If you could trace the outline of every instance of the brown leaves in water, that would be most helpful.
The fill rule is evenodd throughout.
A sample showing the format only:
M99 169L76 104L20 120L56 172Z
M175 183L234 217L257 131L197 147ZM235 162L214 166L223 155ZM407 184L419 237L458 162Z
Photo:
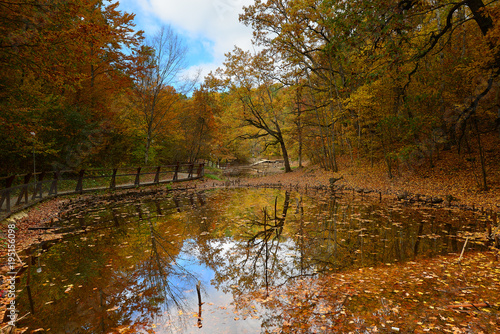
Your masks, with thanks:
M16 232L16 249L18 253L32 244L41 240L46 240L54 237L52 234L45 230L27 230L31 227L38 227L47 226L51 224L57 224L59 209L60 211L60 205L65 201L57 198L40 204L10 218L11 219L15 220ZM4 257L7 249L2 247L0 250L0 257ZM2 223L7 224L7 220Z
M382 332L393 331L407 333L433 333L437 332L450 333L491 333L500 331L500 267L493 252L469 254L458 263L457 256L440 257L430 260L355 270L344 273L334 273L317 278L305 278L297 279L289 284L270 290L268 295L263 291L253 300L276 313L276 320L281 319L283 333L336 332ZM471 304L478 305L474 307L463 306Z

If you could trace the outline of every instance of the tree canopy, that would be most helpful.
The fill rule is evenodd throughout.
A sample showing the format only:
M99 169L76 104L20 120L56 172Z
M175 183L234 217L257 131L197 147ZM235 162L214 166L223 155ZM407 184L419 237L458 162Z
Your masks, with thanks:
M37 1L28 3L19 1L1 2L0 27L0 105L1 109L0 158L4 163L1 172L29 170L34 153L42 167L49 168L165 163L179 161L235 159L244 160L261 156L281 158L285 161L285 171L290 171L293 163L307 160L333 171L341 171L342 164L381 161L386 164L389 177L401 165L435 165L441 151L453 149L469 161L475 161L482 189L488 187L488 171L500 137L499 76L500 72L499 29L500 6L497 1L472 0L457 2L445 0L350 1L336 0L258 0L243 9L239 21L253 29L254 51L236 48L227 54L223 66L206 77L204 83L193 92L194 83L180 80L188 51L180 38L168 26L149 38L134 30L134 15L118 11L118 2L90 1Z

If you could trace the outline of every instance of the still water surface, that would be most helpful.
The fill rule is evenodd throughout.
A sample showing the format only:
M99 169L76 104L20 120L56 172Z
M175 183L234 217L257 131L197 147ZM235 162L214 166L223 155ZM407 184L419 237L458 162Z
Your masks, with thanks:
M27 326L32 330L40 328L56 333L257 333L280 329L279 310L266 307L256 301L274 287L283 286L300 277L316 277L326 272L336 272L385 263L401 262L443 254L461 251L466 236L485 230L474 215L447 209L420 208L372 203L362 198L341 198L319 193L307 194L279 189L220 189L188 194L171 194L165 197L136 200L107 201L87 204L65 214L62 222L68 230L76 229L81 232L65 237L62 242L36 247L30 270L31 304L25 288L19 295L20 315L30 312L34 313L19 322L19 326ZM468 250L481 249L483 245L469 242ZM27 274L20 284L26 285Z

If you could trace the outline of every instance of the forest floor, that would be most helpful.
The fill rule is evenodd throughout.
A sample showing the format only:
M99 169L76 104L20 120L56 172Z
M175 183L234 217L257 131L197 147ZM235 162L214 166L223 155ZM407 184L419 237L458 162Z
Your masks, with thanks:
M364 274L357 271L343 273L342 278L335 274L328 278L336 282L349 281L349 285L335 283L335 293L350 298L354 296L366 296L377 289L381 291L390 284L399 287L373 297L384 317L361 318L353 311L341 314L337 329L358 332L363 329L369 332L410 332L404 320L412 318L411 332L488 333L500 332L500 265L498 261L498 250L493 249L489 252L468 254L461 262L457 262L458 256L453 255L407 264L370 268L375 274ZM443 200L440 205L456 205L466 209L483 210L489 213L494 225L498 226L497 216L500 211L500 167L489 171L489 191L480 190L478 167L462 159L447 158L438 161L433 169L427 166L413 167L399 166L395 168L393 177L389 178L385 165L353 164L348 161L340 161L340 172L328 172L317 166L309 166L294 169L292 173L283 173L281 167L269 168L266 176L241 178L238 183L254 186L270 184L294 185L302 187L329 186L331 178L342 178L334 184L339 187L389 199L413 201L422 198L439 198ZM50 238L50 233L28 230L28 227L43 226L52 220L56 220L61 206L69 198L57 198L42 203L17 215L16 223L17 227L16 240L18 252L43 239ZM205 188L224 186L228 182L205 178L200 180L174 184L174 188L190 187ZM6 303L6 284L1 284L0 304ZM299 319L301 315L295 314L292 306L290 316ZM325 284L324 289L331 291L331 285ZM1 256L5 260L5 249L1 249ZM427 284L432 278L437 285ZM7 269L5 265L0 271L5 274ZM381 276L385 279L381 288ZM0 314L0 319L9 320Z

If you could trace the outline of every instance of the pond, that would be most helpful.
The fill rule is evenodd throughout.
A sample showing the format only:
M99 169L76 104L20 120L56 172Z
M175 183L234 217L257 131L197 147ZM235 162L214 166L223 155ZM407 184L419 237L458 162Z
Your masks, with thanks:
M258 302L267 298L269 291L304 277L320 277L326 273L339 272L449 253L461 253L465 239L485 230L477 216L452 209L406 206L401 204L383 205L365 198L350 196L335 197L328 193L302 192L280 189L234 189L210 190L188 193L171 193L166 196L151 196L133 200L109 200L77 206L60 218L65 230L75 232L64 237L62 241L34 247L30 272L30 296L25 288L19 295L20 314L33 313L19 322L17 326L57 333L249 333L271 332L283 326L279 308ZM481 243L468 241L467 250L485 249ZM19 286L25 286L28 275L24 274Z

